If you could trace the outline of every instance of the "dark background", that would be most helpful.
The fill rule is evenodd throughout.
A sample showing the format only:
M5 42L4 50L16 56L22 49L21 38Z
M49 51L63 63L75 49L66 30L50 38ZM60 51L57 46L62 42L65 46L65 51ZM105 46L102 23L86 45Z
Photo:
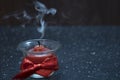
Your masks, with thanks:
M45 19L49 25L82 25L120 25L120 9L119 0L38 0L44 3L48 8L52 8L52 7L56 8L58 12L57 13L55 16L47 15L47 17L45 17ZM19 11L26 10L30 11L30 13L34 13L33 6L31 5L33 0L0 0L0 24L21 24L21 23L18 19L18 21L14 18L12 18L5 20L2 19L3 16L13 12L15 11Z

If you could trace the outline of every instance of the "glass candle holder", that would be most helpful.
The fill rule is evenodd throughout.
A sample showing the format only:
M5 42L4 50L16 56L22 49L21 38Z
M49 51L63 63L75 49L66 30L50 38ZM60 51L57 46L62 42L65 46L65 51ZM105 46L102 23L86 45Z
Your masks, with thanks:
M27 58L28 59L37 64L38 63L42 63L40 62L44 61L45 58L50 58L52 56L56 56L55 53L56 49L57 51L60 46L60 43L57 41L46 39L32 39L30 40L29 40L22 42L18 45L18 50L22 51L22 52L25 58L26 56ZM45 47L45 50L41 51L35 51L34 48L40 46L41 46L41 45ZM45 77L39 74L35 73L36 74L32 74L31 77L34 78L43 78ZM48 75L50 76L55 72L53 71Z

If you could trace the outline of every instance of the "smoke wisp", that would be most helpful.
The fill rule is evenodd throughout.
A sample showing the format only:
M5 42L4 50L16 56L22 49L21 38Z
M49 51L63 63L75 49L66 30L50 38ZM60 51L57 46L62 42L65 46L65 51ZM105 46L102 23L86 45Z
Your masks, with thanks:
M27 11L28 10L24 10L20 12L18 11L13 12L15 13L9 14L4 16L3 19L10 19L8 18L13 17L17 19L17 20L21 20L22 22L22 26L26 27L24 26L27 24L28 24L33 21L33 25L34 23L37 28L38 32L42 33L41 34L41 37L39 38L43 38L45 33L46 21L45 23L44 16L50 14L55 15L57 11L55 10L57 9L52 8L48 9L44 4L36 0L37 1L33 1L34 8L36 11L37 12L34 16L29 14Z

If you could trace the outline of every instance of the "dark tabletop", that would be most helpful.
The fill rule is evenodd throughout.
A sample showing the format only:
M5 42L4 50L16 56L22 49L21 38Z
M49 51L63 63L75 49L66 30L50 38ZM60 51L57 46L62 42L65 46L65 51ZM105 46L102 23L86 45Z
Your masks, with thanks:
M54 75L49 78L45 79L36 79L37 80L120 80L120 27L110 26L67 26L63 27L59 26L47 26L45 36L44 38L59 41L62 45L60 49L56 52L57 57L58 56L60 68ZM0 80L11 80L11 79L15 74L19 72L19 68L22 56L23 56L22 53L16 50L18 44L23 41L30 39L40 38L40 33L37 32L36 27L30 27L30 26L25 28L18 26L10 26L12 27L6 26L0 26ZM35 79L29 78L25 80L35 80Z

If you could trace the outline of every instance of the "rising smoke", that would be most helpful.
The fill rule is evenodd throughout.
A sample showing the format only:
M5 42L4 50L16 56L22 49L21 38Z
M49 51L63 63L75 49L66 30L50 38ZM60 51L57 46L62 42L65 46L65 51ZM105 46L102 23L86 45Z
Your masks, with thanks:
M17 11L12 14L5 15L3 18L4 19L10 19L8 18L13 17L17 19L17 20L21 20L25 22L21 24L24 26L27 24L29 24L32 20L36 20L34 21L36 25L35 26L39 27L37 28L38 32L42 33L41 34L41 37L39 38L43 38L45 33L45 28L46 24L44 20L44 16L48 14L50 14L55 15L56 13L56 9L52 8L48 9L47 8L44 4L36 0L34 1L33 2L34 8L37 12L37 14L33 16L32 16L25 10L24 10L21 12L19 12Z

